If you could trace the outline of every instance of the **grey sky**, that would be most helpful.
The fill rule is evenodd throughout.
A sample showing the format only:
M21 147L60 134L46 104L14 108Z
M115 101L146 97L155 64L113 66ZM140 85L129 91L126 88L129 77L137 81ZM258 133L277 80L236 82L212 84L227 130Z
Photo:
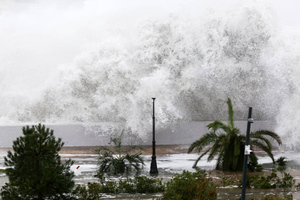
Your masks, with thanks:
M269 2L274 9L278 17L279 22L289 26L294 26L300 27L300 14L299 10L300 6L300 0L232 0L150 0L129 0L125 1L117 0L97 0L98 5L102 5L109 11L133 10L133 11L149 9L152 10L156 10L159 12L184 10L188 12L195 13L207 12L209 10L225 10L234 7L239 4L243 4L249 2L258 2L262 1ZM41 3L50 5L57 4L57 8L79 5L80 8L88 0L54 0L50 1L44 0L37 1L33 0L26 1L14 0L0 0L0 11L7 9L14 8L17 10L22 11L22 6L27 5ZM93 0L89 1L93 3Z

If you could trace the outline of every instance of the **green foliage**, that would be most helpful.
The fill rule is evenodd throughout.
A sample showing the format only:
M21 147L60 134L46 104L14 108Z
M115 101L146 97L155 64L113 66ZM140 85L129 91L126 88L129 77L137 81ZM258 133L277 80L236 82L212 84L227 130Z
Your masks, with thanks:
M160 179L149 178L147 177L141 176L137 176L133 178L128 178L123 180L115 181L104 181L100 183L88 183L88 185L87 186L83 185L78 185L74 191L72 196L76 196L79 200L96 200L101 198L101 195L105 193L108 194L131 193L129 194L140 193L156 193L163 192L164 190L164 186L161 181Z
M277 183L277 187L282 188L292 188L295 184L295 180L292 175L288 173L284 173L283 178L278 180Z
M222 176L220 180L220 183L222 187L231 186L229 185L234 185L234 181L224 176Z
M267 176L261 175L250 176L249 174L247 177L247 187L250 188L270 189L279 188L288 188L299 187L295 185L295 179L288 173L283 172L286 168L286 162L287 162L285 157L280 157L280 158L276 160L277 170L275 169L272 170L271 174ZM278 176L278 170L281 174L281 177Z
M284 173L282 178L278 177L277 172L278 171L274 169L271 174L267 176L261 175L254 175L256 176L247 175L247 180L246 187L249 188L272 189L279 188L293 188L295 185L295 179L288 173Z
M217 199L217 195L216 188L211 179L207 177L207 173L204 171L200 171L193 173L184 170L182 174L176 174L172 180L166 183L166 187L165 192L163 195L163 199L166 200L185 200L200 199L204 199L208 200Z
M50 199L67 199L66 194L70 193L74 185L73 179L74 175L70 170L70 168L73 163L70 159L63 164L58 153L61 149L64 143L60 139L56 139L53 133L53 130L46 129L44 125L39 124L39 125L30 127L28 126L22 128L23 136L18 137L13 143L13 152L9 151L5 158L5 165L8 167L6 171L9 181L1 190L1 195L3 200L18 199L35 199L39 200Z
M83 185L77 185L74 191L73 190L73 195L76 196L76 199L81 200L99 200L101 198L101 194L102 188L100 184L96 183L88 183L88 185L87 186Z
M267 189L276 188L277 175L275 171L273 171L270 175L266 176L262 175L254 175L256 176L247 175L247 179L246 186L248 188L256 188Z
M266 197L261 198L261 200L293 200L293 195L284 195L284 197L281 197L277 194L274 195L270 194L268 195L264 196Z
M217 162L216 169L226 171L242 171L243 167L245 144L246 139L245 135L241 135L239 129L236 128L234 124L234 117L233 106L229 97L227 102L228 108L228 124L223 124L225 123L219 121L215 121L207 125L209 132L205 134L198 140L191 144L188 150L188 153L195 151L201 154L195 162L193 166L195 168L200 159L205 155L208 154L208 161L212 161L216 155L218 157ZM262 150L266 152L269 157L275 162L273 157L272 150L272 145L268 138L268 137L273 138L278 144L282 144L280 138L276 133L266 130L261 130L250 134L250 146L253 148L255 146ZM257 157L253 152L251 157L250 155L250 162L248 166L251 171L258 171L263 168L257 163ZM204 147L208 147L205 150Z
M130 152L133 150L138 148L138 146L130 146L128 150L126 148L122 146L122 134L121 136L114 138L111 139L112 144L113 142L113 147L111 148L104 146L99 147L98 151L99 153L98 161L99 167L96 177L101 178L102 178L104 173L116 175L117 174L129 173L133 168L136 172L136 173L140 172L141 168L144 164L143 158L139 153L131 154Z
M134 193L138 192L136 190L136 185L134 185L134 181L131 179L128 179L124 180L120 180L119 183L119 191L123 193Z
M276 160L277 170L281 172L285 171L286 167L286 162L287 164L286 157L281 157Z
M258 163L258 159L254 153L251 153L249 156L249 162L247 166L249 171L252 172L256 171L257 172L261 172L263 169L262 165L259 165Z
M139 176L134 179L136 187L137 192L140 193L155 193L162 192L164 191L164 187L160 179L146 178L148 177L143 176Z
M137 176L133 178L128 178L124 180L120 180L119 182L109 181L106 182L102 185L103 189L103 193L154 193L163 192L164 190L164 186L161 181L160 179L149 178L144 176Z
M103 183L102 186L102 193L119 193L118 184L117 182L113 181L107 181Z

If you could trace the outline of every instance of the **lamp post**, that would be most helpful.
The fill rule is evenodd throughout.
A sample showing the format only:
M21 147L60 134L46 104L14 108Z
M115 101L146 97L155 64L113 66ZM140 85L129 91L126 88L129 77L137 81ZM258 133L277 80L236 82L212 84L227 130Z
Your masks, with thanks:
M156 143L155 140L155 98L152 98L153 102L153 118L152 116L153 120L153 132L152 149L152 157L150 171L150 175L156 175L158 174L157 165L156 159L155 144Z
M244 157L243 174L242 191L242 193L241 200L245 200L246 182L247 167L247 163L248 155L253 151L251 150L250 149L249 141L250 135L250 131L251 123L255 122L254 121L252 117L251 119L252 111L252 107L249 107L248 117L247 128L246 137L245 148Z

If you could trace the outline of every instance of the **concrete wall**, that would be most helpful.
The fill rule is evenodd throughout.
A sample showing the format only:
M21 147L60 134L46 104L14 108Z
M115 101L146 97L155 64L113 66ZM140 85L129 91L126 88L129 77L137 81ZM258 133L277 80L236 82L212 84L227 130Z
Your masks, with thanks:
M90 146L107 145L110 140L110 135L99 131L101 129L96 125L90 126L86 126L78 124L54 124L50 125L45 125L54 131L55 137L61 137L66 146ZM188 122L179 124L167 128L161 129L156 130L156 145L166 145L177 144L188 145L200 138L203 134L207 132L207 124L212 122ZM13 140L22 135L22 129L23 125L19 125L17 126L0 126L0 148L11 147L13 143ZM262 129L274 130L275 124L270 122L264 121L256 121L251 126L251 131ZM236 125L240 130L242 134L246 132L247 121L235 121ZM148 145L152 144L152 134L150 134L149 138L143 143Z
M156 143L159 144L190 144L201 137L204 134L208 132L207 125L212 122L210 121L206 121L208 122L196 122L182 123L165 129L157 130L156 133ZM270 122L266 121L257 121L252 124L251 125L251 131L254 131L264 129L270 130L274 131L275 123ZM236 121L235 124L240 130L241 134L246 134L247 122L245 121Z

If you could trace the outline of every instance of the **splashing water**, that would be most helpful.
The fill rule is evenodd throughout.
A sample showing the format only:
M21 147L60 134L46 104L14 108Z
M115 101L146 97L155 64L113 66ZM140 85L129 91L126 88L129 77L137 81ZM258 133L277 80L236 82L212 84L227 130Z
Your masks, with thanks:
M45 1L26 3L14 2L0 8L0 63L1 78L0 119L2 124L30 122L72 123L81 122L90 123L111 122L143 135L151 129L152 97L156 97L156 116L159 126L167 126L182 121L192 121L222 119L227 119L226 99L230 97L234 104L236 120L244 120L247 116L247 106L254 106L254 119L259 120L278 120L278 133L284 136L297 138L297 121L300 115L297 111L299 95L300 57L299 30L288 29L278 23L271 5L261 1L251 1L232 6L224 11L216 10L193 12L184 8L184 3L176 0L179 6L172 9L167 4L158 6L158 2L148 2L143 6L131 1L115 4L110 1L64 1Z

